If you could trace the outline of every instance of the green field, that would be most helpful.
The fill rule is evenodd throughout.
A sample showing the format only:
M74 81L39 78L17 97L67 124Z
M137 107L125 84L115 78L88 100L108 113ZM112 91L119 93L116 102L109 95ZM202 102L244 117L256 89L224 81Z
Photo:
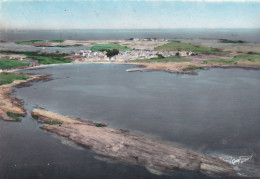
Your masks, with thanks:
M29 79L29 77L25 75L21 74L9 73L0 73L0 85L9 84L16 80L25 80Z
M50 46L42 45L33 45L36 47L57 47L64 48L69 47L73 47L84 46L81 44L76 44L72 45L54 45Z
M62 43L65 41L63 40L49 40L49 42Z
M155 50L166 51L190 51L199 53L203 54L214 55L225 55L230 53L231 52L222 51L215 48L209 47L205 47L197 45L192 44L190 43L186 43L178 41L173 41L166 44L156 47L155 46Z
M28 56L26 57L34 60L36 60L41 64L57 64L66 63L70 63L72 60L68 58L64 58L64 55L58 55L60 56L56 55L55 56L53 55L34 55L32 56Z
M97 44L92 46L90 50L93 51L100 51L111 50L116 49L120 51L124 51L131 50L130 48L126 46L122 46L118 44L112 43L110 44Z
M66 63L70 63L72 60L68 58L64 58L69 54L64 53L60 54L44 53L31 52L15 51L0 51L0 53L11 54L15 54L24 55L28 58L33 59L31 60L36 60L41 64L57 64Z
M27 41L20 41L14 42L17 44L32 44L40 42L43 42L43 40L31 40Z
M170 56L172 57L159 58L143 59L131 60L134 62L139 62L154 63L161 63L176 62L189 62L192 60L190 59L178 56Z
M247 61L245 60L252 62L260 61L260 54L252 53L248 53L250 54L244 54L235 56L231 59L218 59L206 60L203 62L207 64L210 63L214 63L229 64L237 64L238 61Z
M232 40L224 39L220 39L219 42L222 43L245 43L245 41L239 40Z
M188 66L188 67L181 69L184 71L188 71L195 70L202 69L202 67L194 66Z
M0 69L4 70L5 69L12 69L25 66L29 66L31 64L27 62L21 62L16 60L6 59L0 59Z
M18 41L14 43L19 44L31 44L45 42L49 42L62 43L65 41L63 40L31 40L27 41Z

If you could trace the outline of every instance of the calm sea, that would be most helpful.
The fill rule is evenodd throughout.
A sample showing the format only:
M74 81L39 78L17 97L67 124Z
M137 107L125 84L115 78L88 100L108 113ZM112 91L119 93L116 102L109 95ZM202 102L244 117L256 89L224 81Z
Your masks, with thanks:
M260 105L259 98L260 90L259 71L238 69L214 69L200 71L198 75L184 75L161 72L142 72L129 73L125 70L134 66L126 65L104 64L69 64L30 70L23 70L22 72L38 74L51 74L53 80L46 82L38 82L28 87L16 89L15 96L24 101L24 105L29 114L32 109L39 106L51 111L66 115L107 123L111 127L129 130L136 135L143 135L151 137L157 141L168 141L206 154L238 158L242 156L252 156L249 161L237 166L243 175L260 177L260 113L259 109ZM53 175L63 179L65 174L75 178L90 178L100 176L98 169L102 168L102 177L109 178L127 178L131 172L130 178L155 178L142 168L125 165L120 166L99 162L90 157L92 155L65 147L44 132L40 130L38 124L28 115L21 123L15 125L0 122L0 155L0 175L1 177L1 164L25 165L24 169L30 169L33 165L32 160L36 163L35 170L30 172L35 172L45 166L42 176L47 176L51 171ZM2 173L13 173L18 172L17 168L9 169L9 165L3 169ZM187 178L203 178L195 172L187 174ZM178 174L172 177L182 178L184 173ZM49 162L53 165L50 167L46 166ZM62 166L65 162L68 168ZM21 174L27 173L21 170ZM26 158L31 158L27 162ZM76 166L74 161L78 161Z
M117 40L133 38L163 38L167 39L190 38L197 38L220 39L243 40L249 42L256 43L260 43L260 29L143 29L121 30L102 30L26 30L0 30L0 40L10 41L27 40L36 39L49 40L53 39L74 40Z

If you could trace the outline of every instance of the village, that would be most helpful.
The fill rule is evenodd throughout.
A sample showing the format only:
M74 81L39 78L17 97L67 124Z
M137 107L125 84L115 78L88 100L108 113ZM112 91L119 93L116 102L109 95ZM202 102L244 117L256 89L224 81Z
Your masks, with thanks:
M81 50L78 52L74 52L72 56L69 56L74 60L72 61L78 62L97 61L105 61L112 62L116 61L121 62L127 62L132 60L141 59L147 59L156 58L159 56L163 57L180 56L184 56L182 57L189 56L194 56L199 54L197 52L185 51L166 51L146 50L139 50L133 49L135 50L131 50L120 52L116 55L110 58L106 55L107 51L97 51L85 50Z

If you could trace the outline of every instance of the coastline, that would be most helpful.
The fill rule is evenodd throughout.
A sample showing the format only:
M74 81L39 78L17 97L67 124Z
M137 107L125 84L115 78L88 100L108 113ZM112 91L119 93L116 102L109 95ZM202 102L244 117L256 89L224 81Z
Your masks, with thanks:
M120 129L115 129L107 127L105 124L93 122L88 120L83 120L79 118L74 118L39 109L34 109L31 114L36 121L40 123L44 123L41 129L58 135L64 137L85 148L90 149L99 154L115 159L134 164L142 165L156 169L177 170L185 170L198 171L215 176L236 176L235 170L227 163L215 157L207 156L185 149L158 143L141 137L135 136L128 132Z
M168 63L147 63L125 62L109 62L96 61L92 62L76 62L60 64L56 64L40 65L22 68L23 70L35 69L53 66L67 65L78 64L89 64L93 63L104 64L117 64L132 65L136 65L137 67L127 69L126 72L134 72L139 71L143 72L156 71L162 71L171 73L182 74L188 74L193 75L197 74L198 70L204 70L214 68L222 68L226 69L233 68L237 68L249 70L260 70L260 66L256 66L254 65L250 66L236 65L218 64L214 65L202 64L192 62ZM50 79L50 75L46 75L42 76L30 76L29 80L15 81L10 84L0 86L0 97L1 101L0 106L0 115L4 120L15 121L11 118L5 113L9 111L21 115L25 115L26 113L23 107L21 100L15 98L11 98L10 95L13 91L13 87L29 83L30 82L42 80ZM191 70L187 71L183 71L182 69L189 66L195 66L201 68L199 69ZM1 73L13 73L18 72L21 68L20 69L16 69L8 70Z
M19 121L21 120L16 120L6 114L9 112L19 115L24 116L27 114L25 109L24 109L22 100L18 99L19 98L14 98L10 96L13 92L14 91L13 87L21 87L25 85L28 85L28 83L43 80L48 80L50 76L47 75L43 76L29 76L31 77L27 80L14 81L13 83L0 86L0 118L7 121Z
M36 69L41 68L53 66L67 65L80 64L117 64L130 65L134 65L138 67L136 67L127 69L126 72L132 72L139 71L143 72L156 71L162 71L171 73L182 74L197 74L197 70L182 71L183 68L190 66L194 66L201 67L201 70L209 69L214 68L225 68L223 69L236 68L250 70L260 70L260 64L259 66L253 65L239 65L217 64L213 65L196 63L190 62L182 62L176 63L178 62L160 63L147 63L127 62L112 62L98 61L95 61L91 62L76 62L60 64L55 64L41 65L24 68L23 69L24 70ZM7 72L16 72L22 69L15 69Z
M155 71L162 71L171 73L182 74L188 74L192 75L197 74L198 70L204 70L214 68L221 68L225 69L236 68L250 70L260 70L260 66L251 66L233 65L202 65L191 63L188 62L188 63L184 65L184 61L183 63L175 63L170 66L162 64L158 64L158 66L155 64L149 64L145 63L141 64L133 64L141 67L133 68L131 68L127 70L127 72L131 72L140 71L144 72ZM181 70L184 68L188 67L189 66L195 66L200 68L200 69L185 71Z

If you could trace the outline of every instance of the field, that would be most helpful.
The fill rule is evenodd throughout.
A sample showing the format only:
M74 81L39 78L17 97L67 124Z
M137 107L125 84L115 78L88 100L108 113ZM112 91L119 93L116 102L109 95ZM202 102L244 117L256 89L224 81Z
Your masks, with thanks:
M32 40L28 41L20 41L14 42L17 44L32 44L36 43L43 42L43 40Z
M116 49L120 51L124 51L131 50L130 48L126 46L122 46L118 44L112 43L108 44L97 44L92 46L90 50L93 51L100 51L109 50Z
M154 63L161 63L176 62L188 62L192 61L190 59L178 56L171 56L173 57L157 58L145 59L141 59L133 60L133 62L139 62Z
M188 51L197 52L202 54L213 55L225 55L230 53L226 51L222 51L215 48L209 47L205 47L197 45L192 44L190 43L186 43L178 41L173 41L166 44L156 47L155 46L155 50L164 51Z
M70 63L72 60L68 58L64 58L69 54L62 53L64 54L52 54L32 52L14 51L0 51L1 53L10 54L17 54L24 55L28 58L33 59L31 60L36 60L41 64L55 64L66 63Z
M21 62L16 60L4 59L0 59L0 69L4 70L5 69L11 69L25 66L29 66L31 64L27 62Z
M63 40L49 40L49 42L62 43L65 41Z
M62 43L65 41L63 40L30 40L28 41L18 41L14 43L19 44L32 44L36 43L49 42L58 43Z
M36 47L57 47L64 48L69 47L73 47L84 46L82 44L78 44L68 45L48 45L42 44L44 45L33 45Z
M260 61L260 54L254 53L250 53L250 52L247 54L243 54L235 56L231 59L219 59L205 60L204 63L209 64L207 63L212 63L229 64L236 64L240 61L248 61L253 62Z
M29 77L25 75L21 74L9 73L0 73L0 85L9 84L16 80L25 80L29 79Z

